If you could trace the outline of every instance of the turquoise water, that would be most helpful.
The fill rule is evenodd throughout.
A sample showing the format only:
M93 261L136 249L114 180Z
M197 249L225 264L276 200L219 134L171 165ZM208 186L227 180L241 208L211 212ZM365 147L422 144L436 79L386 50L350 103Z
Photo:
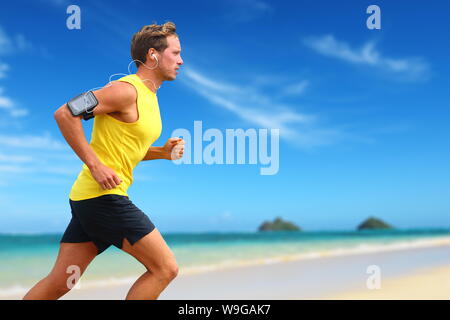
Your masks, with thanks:
M263 263L269 259L287 260L317 254L331 253L339 251L347 253L354 249L363 250L383 250L393 245L400 245L408 247L414 247L425 243L432 244L442 240L450 241L450 229L422 229L420 230L395 230L332 232L328 231L316 232L259 232L237 233L173 233L163 234L164 239L175 254L181 273L201 272L207 269L214 269L244 264ZM25 290L47 275L53 266L58 252L61 234L17 235L0 234L0 298L6 296L10 290ZM136 278L145 271L144 267L132 257L111 245L109 249L94 259L82 279L83 283L111 282L132 277Z

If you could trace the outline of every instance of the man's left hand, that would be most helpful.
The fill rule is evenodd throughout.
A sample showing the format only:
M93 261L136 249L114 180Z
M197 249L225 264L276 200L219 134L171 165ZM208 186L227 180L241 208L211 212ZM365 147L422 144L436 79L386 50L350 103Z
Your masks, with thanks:
M184 147L185 141L181 138L175 137L173 138L169 138L163 147L162 147L165 153L168 160L175 160L180 159L183 155L184 151Z

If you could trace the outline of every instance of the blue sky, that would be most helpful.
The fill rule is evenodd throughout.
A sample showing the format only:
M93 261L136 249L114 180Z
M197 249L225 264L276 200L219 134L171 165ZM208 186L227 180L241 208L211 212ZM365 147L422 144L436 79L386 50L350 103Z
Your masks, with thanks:
M450 227L449 116L448 84L450 71L447 17L450 5L443 1L267 1L263 0L181 1L113 1L17 0L0 6L0 232L63 232L70 218L68 193L83 164L65 142L53 118L54 111L67 100L83 91L106 84L111 73L126 73L130 58L129 47L131 36L143 25L174 21L180 38L184 63L176 81L164 83L158 93L164 131L154 145L162 145L178 127L193 130L194 121L202 121L203 129L280 129L279 172L274 175L260 175L260 165L179 165L163 160L143 162L134 171L135 181L128 191L132 201L145 212L162 232L253 231L264 221L280 216L296 223L306 230L352 230L368 216L377 216L399 228ZM376 3L381 9L381 30L368 30L366 7ZM68 30L66 9L72 3L81 8L81 30ZM83 123L88 141L92 125L91 121Z

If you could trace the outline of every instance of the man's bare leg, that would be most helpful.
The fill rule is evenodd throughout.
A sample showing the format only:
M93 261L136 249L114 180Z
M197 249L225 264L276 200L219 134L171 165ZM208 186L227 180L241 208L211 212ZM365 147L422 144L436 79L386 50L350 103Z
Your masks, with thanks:
M69 291L70 291L67 281L71 274L67 272L69 266L78 266L80 271L80 276L83 274L89 264L96 256L98 251L93 242L84 242L80 243L60 243L60 247L57 259L53 268L49 274L35 285L28 292L23 298L25 300L54 300L58 299Z
M156 300L160 294L178 274L178 266L176 262L175 257L158 230L155 228L153 231L138 241L133 246L124 238L122 250L128 253L134 257L146 267L147 271L139 277L130 289L126 297L127 300Z

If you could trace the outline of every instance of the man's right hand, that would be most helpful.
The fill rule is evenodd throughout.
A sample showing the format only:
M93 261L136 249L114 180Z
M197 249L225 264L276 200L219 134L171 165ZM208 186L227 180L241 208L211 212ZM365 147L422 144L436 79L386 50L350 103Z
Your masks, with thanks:
M100 163L95 166L89 168L93 177L97 182L104 190L109 189L113 189L121 183L122 181L114 171L110 168L101 163Z

